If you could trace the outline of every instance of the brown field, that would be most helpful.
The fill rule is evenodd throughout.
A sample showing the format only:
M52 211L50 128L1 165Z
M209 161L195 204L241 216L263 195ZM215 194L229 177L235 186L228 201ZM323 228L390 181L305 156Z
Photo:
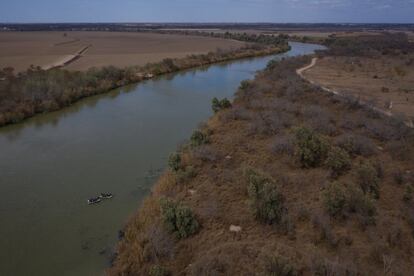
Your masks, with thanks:
M225 49L242 47L245 43L236 41L204 37L139 33L95 32L68 32L66 37L63 32L5 32L0 34L0 68L11 66L20 71L27 69L31 64L46 68L65 60L70 56L75 54L83 48L89 45L91 46L80 58L67 66L68 69L77 70L86 70L91 67L97 67L109 65L120 67L135 65L143 65L149 62L156 62L166 58L179 58L191 54L201 54L221 48Z
M414 55L407 56L371 58L367 57L328 57L318 60L317 65L304 73L305 77L310 79L321 85L339 92L359 97L365 101L370 101L378 107L394 113L403 113L410 117L414 117ZM389 107L392 101L392 108Z

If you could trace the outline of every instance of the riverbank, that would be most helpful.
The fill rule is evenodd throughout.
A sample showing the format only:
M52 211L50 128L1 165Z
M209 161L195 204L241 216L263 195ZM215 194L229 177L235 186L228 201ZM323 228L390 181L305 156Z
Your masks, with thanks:
M165 74L207 65L239 59L269 55L285 52L291 49L286 41L280 41L279 45L264 45L256 44L233 50L219 50L206 54L192 55L185 58L165 59L161 62L148 64L144 66L129 67L124 69L116 68L111 66L98 69L92 69L85 72L74 72L61 69L55 69L46 71L39 68L31 68L27 72L16 75L6 67L0 74L0 126L16 123L40 113L55 111L70 105L83 98L107 92L116 88Z
M301 57L271 63L251 81L242 83L231 106L220 110L192 135L189 143L170 157L169 168L153 188L151 195L144 200L138 213L127 223L113 267L107 272L111 275L209 275L276 274L282 271L288 275L324 275L328 273L355 275L378 275L384 272L384 267L391 273L409 275L413 273L414 225L412 193L414 134L401 120L390 118L358 104L354 99L328 94L300 78L296 71L312 61L310 57Z

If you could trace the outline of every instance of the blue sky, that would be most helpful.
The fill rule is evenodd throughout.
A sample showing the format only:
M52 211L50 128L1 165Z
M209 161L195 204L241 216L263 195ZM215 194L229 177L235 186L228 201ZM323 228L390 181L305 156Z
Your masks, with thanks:
M12 0L0 0L0 22L149 22L274 22L278 23L295 22L351 22L364 23L373 22L396 23L414 23L414 0L146 0Z

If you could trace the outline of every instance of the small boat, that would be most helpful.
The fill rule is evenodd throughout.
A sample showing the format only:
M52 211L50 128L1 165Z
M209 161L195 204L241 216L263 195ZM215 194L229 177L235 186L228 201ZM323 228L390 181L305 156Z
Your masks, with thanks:
M100 203L101 202L101 198L99 197L96 197L88 199L88 201L87 201L89 205L94 204Z
M101 193L100 198L103 199L110 199L114 196L110 193Z

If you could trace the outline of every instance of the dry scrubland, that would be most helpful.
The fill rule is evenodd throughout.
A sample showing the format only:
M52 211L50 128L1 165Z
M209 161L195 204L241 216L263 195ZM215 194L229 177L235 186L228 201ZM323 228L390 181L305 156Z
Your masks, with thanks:
M399 119L382 116L366 106L360 106L355 98L329 95L299 78L294 71L310 62L309 56L272 63L251 82L243 82L232 105L227 100L213 102L213 109L218 113L191 135L190 142L169 157L169 170L161 178L138 212L129 222L123 234L113 266L109 271L109 275L414 275L414 170L414 132ZM388 41L397 37L378 37L374 45L363 42L355 47L365 46L371 54L388 47L393 55L400 55ZM345 54L353 46L332 43L331 47ZM348 56L359 56L361 51L356 51Z
M365 57L358 58L352 57L329 57L319 60L315 67L307 71L304 76L324 86L341 92L359 97L365 101L370 101L385 110L389 110L394 113L403 113L414 119L414 55L407 55L394 58L385 56L379 58Z
M324 54L320 54L321 58L314 67L304 73L305 77L323 86L337 91L343 94L359 98L381 109L403 117L407 117L408 122L414 119L414 65L413 42L409 43L410 37L403 33L392 33L374 36L370 35L361 36L353 43L351 37L340 37L328 40L327 44L331 49Z
M121 67L137 65L144 65L149 62L157 62L167 58L181 58L191 54L200 54L214 51L218 48L227 49L243 47L245 43L237 41L205 37L154 34L148 33L104 32L66 32L67 36L63 36L65 32L0 32L0 68L12 66L18 71L26 70L31 65L45 67L74 54L86 46L91 46L81 58L70 64L67 68L73 70L86 70L91 67L112 66Z

